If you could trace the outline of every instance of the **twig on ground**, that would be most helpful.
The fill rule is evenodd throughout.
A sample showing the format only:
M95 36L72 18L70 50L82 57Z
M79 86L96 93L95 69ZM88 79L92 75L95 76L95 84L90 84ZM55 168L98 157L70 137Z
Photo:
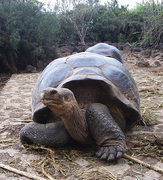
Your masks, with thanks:
M42 173L46 176L51 180L55 180L52 176L45 172L44 167L44 162L41 167L42 171Z
M117 175L115 175L105 167L103 165L102 168L108 172L109 172L109 175L110 173L113 177L113 179L117 179Z
M69 155L65 152L63 150L64 155L68 158L68 160L72 162L72 160Z
M7 165L5 165L1 163L0 164L0 168L2 168L15 173L26 177L34 180L47 180L47 179L40 177L30 173L23 171L21 171L15 168L11 167Z
M123 155L124 158L132 160L147 167L158 172L163 174L163 169L159 168L160 167L153 166L140 160L126 154Z
M14 141L13 139L3 139L5 140L0 140L0 143L5 143L8 142L6 143Z

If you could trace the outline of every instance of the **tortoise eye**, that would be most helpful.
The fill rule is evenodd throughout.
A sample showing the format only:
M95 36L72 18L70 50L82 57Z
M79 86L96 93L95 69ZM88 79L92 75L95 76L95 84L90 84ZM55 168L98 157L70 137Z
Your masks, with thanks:
M65 96L64 97L65 101L69 101L69 96L67 95Z
M58 91L54 90L50 92L50 95L53 95L57 93L57 92Z

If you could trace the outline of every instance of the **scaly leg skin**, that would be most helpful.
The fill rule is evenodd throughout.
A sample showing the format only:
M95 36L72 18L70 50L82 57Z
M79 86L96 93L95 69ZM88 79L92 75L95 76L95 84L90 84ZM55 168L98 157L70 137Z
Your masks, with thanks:
M67 131L66 130L62 121L58 122L52 123L42 124L41 124L33 122L23 127L20 132L20 140L23 145L27 144L32 145L30 144L39 145L43 145L51 147L61 147L68 143L68 142L71 138Z
M125 151L126 147L125 137L121 129L117 123L116 123L111 115L109 110L108 107L102 104L98 103L94 103L94 104L89 105L86 112L86 117L89 125L90 131L93 137L96 141L96 144L100 146L100 148L98 152L96 153L99 158L100 156L100 159L107 159L108 161L112 161L118 159L122 157Z

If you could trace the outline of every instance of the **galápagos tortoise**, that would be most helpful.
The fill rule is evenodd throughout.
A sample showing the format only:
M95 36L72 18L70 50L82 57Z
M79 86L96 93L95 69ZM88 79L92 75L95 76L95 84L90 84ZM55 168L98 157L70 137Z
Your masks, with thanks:
M116 59L93 53L87 52L83 52L66 57L57 59L51 62L44 70L38 79L33 91L32 98L32 106L33 122L23 127L20 133L20 139L23 144L39 144L54 147L60 147L69 143L71 139L83 144L96 144L100 147L96 155L102 159L106 159L110 161L117 159L123 156L126 146L125 136L123 132L126 128L129 128L137 122L141 118L140 109L140 103L138 90L134 79L124 65Z

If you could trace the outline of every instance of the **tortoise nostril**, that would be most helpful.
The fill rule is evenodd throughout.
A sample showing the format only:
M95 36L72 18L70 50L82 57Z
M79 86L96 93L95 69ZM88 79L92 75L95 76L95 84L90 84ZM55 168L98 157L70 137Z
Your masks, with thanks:
M57 91L56 90L52 90L50 93L50 95L53 95L57 93Z

